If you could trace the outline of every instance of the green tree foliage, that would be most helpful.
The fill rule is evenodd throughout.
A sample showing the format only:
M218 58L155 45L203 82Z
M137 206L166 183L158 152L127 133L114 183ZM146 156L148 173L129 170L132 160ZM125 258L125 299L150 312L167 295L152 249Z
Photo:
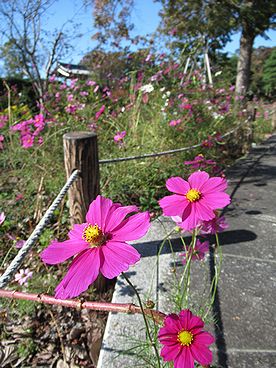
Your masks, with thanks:
M203 42L209 41L209 46L211 50L217 49L223 47L234 32L241 31L240 50L237 71L236 88L238 93L243 93L247 91L249 83L251 60L254 40L257 35L265 36L265 31L275 24L276 3L270 0L220 0L216 1L210 0L159 0L163 6L161 13L162 20L161 24L160 31L171 36L171 41L174 46L181 47L184 42L197 43L203 40Z
M275 97L276 95L276 48L274 48L265 62L263 72L263 79L262 77L265 92L271 97Z

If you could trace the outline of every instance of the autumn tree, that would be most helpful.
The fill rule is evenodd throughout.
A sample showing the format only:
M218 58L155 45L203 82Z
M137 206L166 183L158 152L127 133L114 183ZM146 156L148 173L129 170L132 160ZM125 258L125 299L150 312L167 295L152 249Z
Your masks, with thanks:
M7 74L11 75L13 74L23 76L31 81L37 98L42 102L44 94L47 90L48 84L48 77L52 72L57 60L68 51L70 46L66 38L66 32L63 27L59 30L51 32L47 32L44 27L47 20L47 12L55 1L53 0L2 0L0 3L0 28L2 36L0 52Z
M160 31L169 35L173 36L173 42L177 43L181 46L185 42L195 43L200 41L209 42L210 49L222 48L234 33L241 31L239 56L237 65L236 90L237 94L245 94L249 88L251 60L254 41L257 35L265 36L265 31L274 26L275 22L276 3L270 0L188 0L184 1L180 0L158 0L164 5L160 15L162 19L160 29Z

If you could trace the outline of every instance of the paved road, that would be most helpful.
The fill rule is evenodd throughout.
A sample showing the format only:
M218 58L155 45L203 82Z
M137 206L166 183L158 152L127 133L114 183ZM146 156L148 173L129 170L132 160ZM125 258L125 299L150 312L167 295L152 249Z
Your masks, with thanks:
M215 322L210 330L216 337L216 343L213 347L215 366L223 368L276 368L276 310L275 306L276 296L275 288L276 262L275 252L276 234L276 134L260 146L255 147L247 157L238 161L228 172L229 186L228 192L232 195L232 202L225 214L231 227L220 236L224 257L219 289L213 311ZM168 218L161 218L154 223L146 237L136 246L143 255L142 259L128 274L132 281L143 295L157 302L158 308L165 312L171 312L171 304L168 296L171 286L173 257L169 247L165 246L157 265L155 256L165 233L173 226ZM145 367L145 363L133 356L119 355L122 351L133 346L136 340L138 345L144 334L141 316L110 314L109 316L98 368L111 368ZM194 300L198 302L204 293L203 272L207 266L212 273L212 254L206 262L195 264L193 286ZM122 278L118 278L113 300L115 302L136 302L135 297ZM180 250L180 242L175 238L172 243L176 251ZM181 263L176 271L181 271Z

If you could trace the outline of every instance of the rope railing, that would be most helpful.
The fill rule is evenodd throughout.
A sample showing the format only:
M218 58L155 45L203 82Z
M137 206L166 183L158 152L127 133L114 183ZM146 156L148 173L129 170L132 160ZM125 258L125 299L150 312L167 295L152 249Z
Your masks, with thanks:
M193 145L176 149L161 152L155 153L151 153L147 154L130 156L126 157L110 159L105 159L99 160L99 164L108 164L133 160L151 158L156 157L173 154L175 153L187 151L192 150L196 148L201 147L201 143L200 143ZM224 138L232 134L236 131L242 126L249 122L251 119L249 118L239 124L234 128L228 132L221 136L221 138Z
M4 287L8 284L12 277L16 272L18 270L24 259L38 238L41 234L45 227L49 222L52 217L54 212L60 203L67 193L70 187L73 183L78 177L80 173L80 170L75 170L68 179L66 183L60 191L53 202L37 225L32 233L24 245L20 250L13 260L4 273L0 278L0 288Z

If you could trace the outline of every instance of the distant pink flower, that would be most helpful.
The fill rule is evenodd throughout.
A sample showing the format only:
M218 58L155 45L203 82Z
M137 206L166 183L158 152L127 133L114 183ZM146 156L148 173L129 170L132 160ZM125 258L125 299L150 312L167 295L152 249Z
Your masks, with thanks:
M202 243L198 240L197 239L193 252L191 247L189 247L185 253L180 254L180 257L184 258L182 260L183 265L184 264L186 264L187 259L191 256L191 260L202 260L205 256L205 255L209 250L209 243L210 242L206 241Z
M74 98L74 95L73 94L69 94L68 96L67 94L67 100L68 102L72 102Z
M192 109L192 105L190 104L181 104L180 107L185 110L191 110Z
M178 120L171 120L169 123L170 126L176 126L180 124L181 123L181 119L176 119Z
M0 128L3 128L7 122L9 118L8 117L7 115L0 115Z
M95 87L93 92L96 93L99 89L99 85L95 85L97 86Z
M194 368L195 364L194 363L195 361L202 365L209 365L212 361L212 353L209 349L209 347L215 340L211 334L202 330L204 323L200 317L193 315L189 309L180 311L179 315L175 314L171 314L166 317L164 321L164 327L160 328L158 335L158 338L163 347L160 354L165 361L174 361L174 368Z
M233 85L229 87L229 91L233 92L234 90L235 92L235 86Z
M33 272L29 270L29 268L25 269L21 269L19 272L15 274L15 280L21 285L26 284L31 277L32 277L33 273Z
M65 111L70 114L73 114L77 111L78 107L77 105L72 105L70 104L65 107Z
M212 219L208 221L204 221L202 224L201 231L203 234L215 234L221 232L222 232L229 227L228 223L226 221L224 216L218 216L217 212L216 214L215 212L215 217Z
M20 194L17 194L15 199L16 201L20 201L24 199L24 197L22 193L18 193Z
M41 135L38 139L38 144L41 145L44 143L44 140L42 136Z
M2 225L5 220L6 217L4 212L1 212L0 215L0 225Z
M23 148L31 148L33 146L34 142L34 136L31 134L26 134L21 137L21 143Z
M111 200L98 195L96 199L91 203L86 218L86 223L74 225L72 230L69 233L69 240L62 242L54 241L41 254L42 261L48 264L57 264L63 262L71 257L75 256L66 275L56 289L55 297L63 299L75 297L79 295L86 290L96 279L100 272L107 278L111 279L118 276L122 272L128 270L129 266L134 264L140 259L140 255L135 248L125 242L141 238L148 230L150 225L148 212L140 213L129 216L131 213L139 211L136 206L122 206L118 203L113 203Z
M5 138L3 135L0 135L0 150L3 150L4 148L3 142Z
M206 160L202 154L198 154L200 155L195 156L194 160L190 161L185 161L184 164L187 165L191 165L193 169L202 169L208 166L209 165L216 165L216 162L212 160Z
M121 131L123 132L118 132L114 137L115 144L116 143L122 143L123 140L126 135L126 131Z
M87 96L90 94L86 91L80 91L80 95L83 97Z
M210 148L214 146L214 144L212 140L212 137L210 136L209 135L208 139L204 140L203 142L202 140L201 146L205 148Z
M88 80L86 83L87 86L92 86L96 85L96 82L92 80Z
M224 192L227 187L227 183L225 179L218 177L214 177L210 178L207 172L201 171L196 171L186 181L180 177L172 177L166 181L166 185L167 189L175 194L162 198L159 202L165 216L180 216L182 221L179 225L185 230L189 231L195 228L203 221L207 221L213 219L215 216L214 210L227 206L230 202L230 196Z
M98 120L100 116L104 113L105 109L105 105L102 105L98 112L95 114L95 116L96 122Z
M64 90L67 89L67 85L68 84L65 83L61 84L59 88L60 90Z
M49 81L52 82L54 82L56 78L56 76L57 75L53 74L49 77Z
M16 239L15 246L18 250L19 249L23 247L26 242L25 240L19 239L17 241Z

